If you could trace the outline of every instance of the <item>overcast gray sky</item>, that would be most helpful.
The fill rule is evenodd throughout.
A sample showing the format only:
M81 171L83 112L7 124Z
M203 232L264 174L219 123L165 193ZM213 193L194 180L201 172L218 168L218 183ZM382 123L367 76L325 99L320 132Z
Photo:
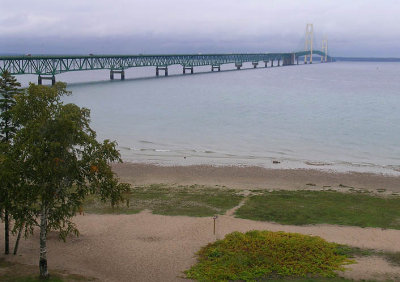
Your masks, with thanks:
M144 0L0 0L0 53L30 53L34 54L77 53L120 53L133 54L137 53L258 52L283 52L303 49L306 23L313 23L317 48L324 36L328 37L330 53L335 56L361 56L400 57L400 0Z

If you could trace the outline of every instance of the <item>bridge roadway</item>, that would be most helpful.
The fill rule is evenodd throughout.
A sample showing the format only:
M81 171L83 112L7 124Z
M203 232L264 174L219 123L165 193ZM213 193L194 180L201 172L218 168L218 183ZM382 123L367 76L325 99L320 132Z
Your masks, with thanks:
M175 65L182 65L184 74L187 70L192 74L195 66L205 66L210 65L212 71L220 71L220 65L234 63L239 70L245 62L252 62L255 69L261 61L266 68L269 62L272 67L275 60L280 67L280 61L284 65L292 65L299 62L299 57L307 55L310 55L310 50L290 53L264 53L242 54L188 54L166 55L64 55L44 55L4 56L0 56L0 73L7 71L14 75L29 74L34 74L38 75L38 84L42 84L43 79L51 80L53 85L55 82L55 75L66 72L75 71L110 69L110 79L114 79L114 74L119 74L122 81L125 77L125 69L135 67L156 66L156 76L162 71L167 77L168 73L168 66ZM315 50L311 53L324 57L326 55L321 51ZM328 61L332 60L328 55Z

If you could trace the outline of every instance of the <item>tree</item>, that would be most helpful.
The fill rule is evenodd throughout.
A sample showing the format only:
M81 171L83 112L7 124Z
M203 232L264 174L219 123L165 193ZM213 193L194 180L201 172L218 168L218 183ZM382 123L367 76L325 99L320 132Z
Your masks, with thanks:
M15 97L20 91L21 84L7 71L3 71L0 77L0 141L1 145L0 150L1 153L0 166L3 176L7 169L7 167L1 167L9 151L9 148L18 126L13 122L12 117L11 110L15 104ZM9 244L10 222L10 211L11 207L10 190L10 182L2 178L0 186L0 210L4 211L5 237L5 254L9 254Z
M35 226L40 227L40 258L39 265L41 278L48 278L46 241L48 230L58 230L60 238L64 240L69 233L79 233L71 219L83 203L85 196L89 194L97 194L104 201L109 200L113 206L123 200L123 194L129 189L129 185L119 183L111 169L109 162L121 161L119 153L115 147L117 143L106 140L101 143L96 140L96 133L90 127L90 111L73 104L63 104L61 97L69 94L64 83L59 82L52 87L31 84L27 90L16 97L16 104L13 109L13 120L22 126L15 135L10 166L14 166L20 175L21 182L15 194L15 200L25 209L23 217L26 229L31 229Z

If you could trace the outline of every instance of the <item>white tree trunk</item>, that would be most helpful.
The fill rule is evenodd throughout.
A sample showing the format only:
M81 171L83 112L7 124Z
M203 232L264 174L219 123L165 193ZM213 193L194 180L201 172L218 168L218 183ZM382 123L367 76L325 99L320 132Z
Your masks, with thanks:
M9 217L10 219L9 213L7 209L5 209L4 221L5 223L5 253L6 255L9 254L9 225L10 227L9 221Z
M40 277L45 279L49 277L47 266L47 249L46 245L47 233L47 209L45 204L42 200L41 216L40 225L40 258L39 263L40 273Z
M19 244L21 236L24 226L24 224L22 224L18 231L18 233L14 248L14 250L13 254L16 255L18 251Z

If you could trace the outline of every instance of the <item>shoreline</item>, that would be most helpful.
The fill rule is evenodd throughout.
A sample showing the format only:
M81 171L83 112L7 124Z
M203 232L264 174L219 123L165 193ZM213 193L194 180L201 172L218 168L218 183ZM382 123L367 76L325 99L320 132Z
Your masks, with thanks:
M157 165L162 166L188 166L199 165L222 166L253 166L271 169L308 169L342 173L351 172L381 174L400 177L400 165L389 161L384 164L382 161L375 160L340 160L325 159L320 157L315 158L298 158L280 155L283 152L269 152L269 155L236 154L232 152L220 152L213 150L204 149L200 150L196 149L172 149L161 144L157 144L150 141L141 140L139 143L143 143L151 146L135 145L133 148L125 146L117 147L120 151L123 161L130 163L140 163Z
M127 162L112 164L113 171L117 174L121 181L129 183L133 185L145 185L162 183L172 185L188 185L223 186L236 189L284 189L288 190L311 189L341 189L345 188L350 189L360 189L376 191L389 191L395 193L400 193L400 177L383 174L352 172L338 172L313 169L295 169L265 168L257 166L224 166L202 165L174 166L165 166L143 163L135 163Z

